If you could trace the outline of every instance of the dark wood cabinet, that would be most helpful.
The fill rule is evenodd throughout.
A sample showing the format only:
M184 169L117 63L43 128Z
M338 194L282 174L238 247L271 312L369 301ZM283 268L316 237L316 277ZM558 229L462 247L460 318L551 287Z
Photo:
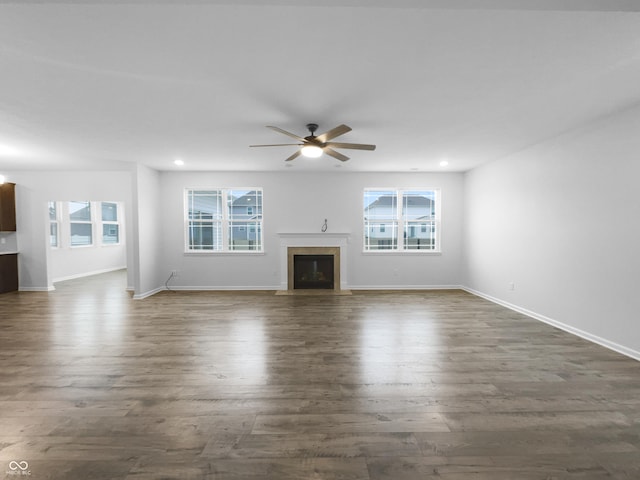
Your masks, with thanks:
M0 184L0 231L16 231L15 193L15 184L11 183Z
M17 258L18 254L0 254L0 293L4 293L18 290L18 265Z

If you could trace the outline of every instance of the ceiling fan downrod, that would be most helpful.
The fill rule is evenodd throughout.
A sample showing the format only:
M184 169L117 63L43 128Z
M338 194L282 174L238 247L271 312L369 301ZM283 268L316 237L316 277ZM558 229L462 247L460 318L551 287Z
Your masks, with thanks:
M314 137L315 139L315 132L318 128L318 124L312 123L310 123L306 125L307 129L310 131L311 135L311 137Z

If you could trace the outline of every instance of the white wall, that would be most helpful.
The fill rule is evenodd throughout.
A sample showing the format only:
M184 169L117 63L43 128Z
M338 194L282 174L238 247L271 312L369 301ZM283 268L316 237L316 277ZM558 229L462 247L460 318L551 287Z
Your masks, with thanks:
M469 172L465 179L465 283L470 289L632 356L640 359L640 325L637 320L640 303L638 292L640 229L640 198L638 184L640 177L640 106ZM515 283L515 290L510 290L510 282Z
M161 258L161 273L166 281L172 270L179 270L179 276L170 282L170 286L196 288L275 289L280 288L280 239L277 233L320 233L324 220L328 219L328 233L351 233L348 255L347 282L348 288L422 288L460 285L462 268L462 238L463 176L459 174L318 173L270 172L241 173L237 172L164 172L160 174L162 195L161 203L163 252ZM264 191L264 227L265 253L261 255L213 254L184 254L184 188L203 187L262 187ZM401 188L424 187L442 189L442 255L363 254L362 249L363 215L363 190L368 187L397 187Z
M116 247L106 255L100 255L100 249L87 249L78 256L70 256L66 249L53 252L48 248L48 211L47 202L53 200L63 201L74 200L108 200L122 202L126 212L131 204L131 174L127 172L102 172L21 171L7 173L7 180L16 183L17 248L19 252L19 282L21 290L48 290L52 288L54 279L63 275L58 262L58 274L55 273L56 261L52 258L52 254L64 257L66 277L124 266L124 247ZM130 215L125 212L125 225Z
M142 298L158 291L163 288L162 275L163 260L161 256L165 236L163 230L166 219L161 206L162 200L159 181L160 173L143 165L135 165L134 170L133 195L133 221L130 227L132 245L131 254L131 264L134 276L134 298Z

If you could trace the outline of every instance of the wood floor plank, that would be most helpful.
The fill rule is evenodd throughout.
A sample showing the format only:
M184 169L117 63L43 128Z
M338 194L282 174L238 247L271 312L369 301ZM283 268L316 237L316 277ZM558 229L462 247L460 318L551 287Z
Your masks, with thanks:
M412 413L407 415L386 413L372 414L349 413L347 414L326 414L322 415L314 414L280 415L258 415L251 433L256 435L265 434L283 434L296 432L307 433L345 433L349 432L360 433L393 432L436 432L451 431L439 413Z
M277 296L270 292L164 292L135 302L125 290L124 271L58 283L54 292L11 292L0 296L0 476L12 462L28 462L32 478L106 480L227 480L324 478L370 480L435 478L442 480L640 479L640 363L462 291L353 291L351 296Z

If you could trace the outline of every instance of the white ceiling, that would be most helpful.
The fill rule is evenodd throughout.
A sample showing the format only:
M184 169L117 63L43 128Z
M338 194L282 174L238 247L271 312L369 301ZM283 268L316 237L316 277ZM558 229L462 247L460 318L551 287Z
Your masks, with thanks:
M338 165L345 171L464 171L624 109L640 101L640 8L638 0L386 0L190 1L42 2L0 2L0 171L61 168L100 169L125 168L135 161L160 170L334 170ZM339 141L378 144L375 152L343 150L352 160L343 164L330 157L283 162L296 148L248 148L255 143L289 143L290 139L264 127L271 124L304 136L306 123L320 123L319 133L344 122L354 129ZM172 164L176 157L186 161L182 168ZM445 169L438 164L444 157L451 163Z

